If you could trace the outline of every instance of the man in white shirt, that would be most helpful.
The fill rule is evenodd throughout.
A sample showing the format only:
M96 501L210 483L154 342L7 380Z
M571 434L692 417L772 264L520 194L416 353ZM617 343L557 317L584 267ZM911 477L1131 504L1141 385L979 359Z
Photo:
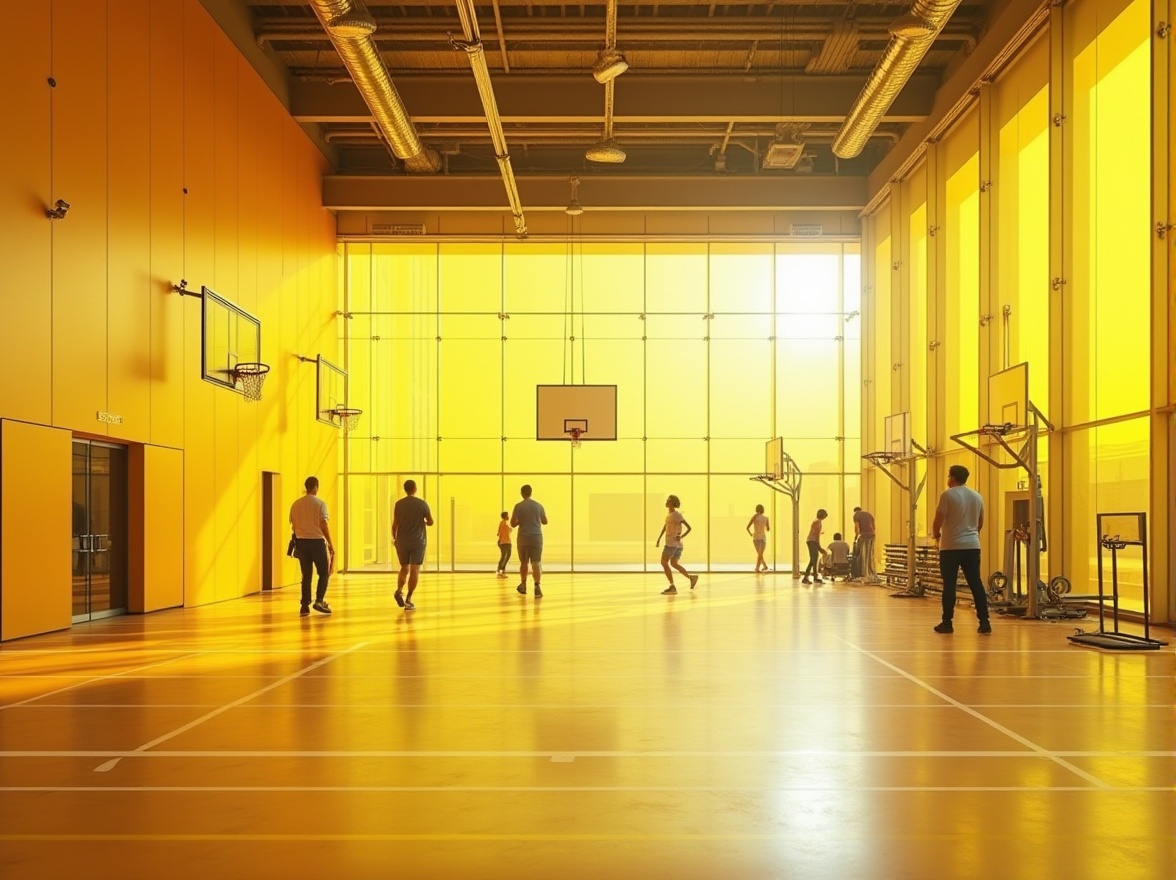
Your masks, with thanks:
M689 579L690 586L693 590L700 576L689 573L680 563L683 550L682 540L693 530L679 510L681 500L675 495L669 495L665 504L669 512L664 525L655 542L657 548L664 534L666 542L661 558L662 567L669 582L669 587L661 592L665 595L676 595L677 591L671 566Z
M970 475L968 469L960 465L954 465L949 468L947 484L949 488L941 494L933 523L933 536L939 543L939 563L943 583L941 623L934 627L936 633L952 634L958 572L962 568L973 597L981 635L991 633L986 593L981 575L980 533L984 522L984 506L982 496L965 485Z
M316 476L309 476L304 482L306 493L292 504L289 517L296 541L297 555L302 571L300 615L308 616L311 605L311 580L313 571L316 567L319 575L316 596L313 607L318 612L329 615L333 612L325 601L329 576L332 569L334 552L328 525L328 510L324 501L317 497L319 482Z

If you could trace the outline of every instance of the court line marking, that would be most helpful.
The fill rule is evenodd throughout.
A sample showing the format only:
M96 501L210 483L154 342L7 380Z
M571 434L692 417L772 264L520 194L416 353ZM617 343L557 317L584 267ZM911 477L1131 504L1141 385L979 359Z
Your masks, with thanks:
M962 711L1037 753L1052 760L1099 788L1110 789L1108 784L1059 756L1059 754L1051 751L990 718L982 713L940 691L911 673L864 649L859 649L861 653L929 691ZM851 642L844 640L846 644L856 648Z
M84 678L76 683L66 686L16 702L0 705L0 710L22 707L44 698L80 688L92 683L107 681L118 678L137 678L130 674L181 660L200 656L202 652L194 652L173 657L119 672L93 677ZM59 678L64 676L28 676L38 678L55 677Z
M781 750L725 750L713 751L691 750L515 750L476 749L464 750L262 750L238 749L210 750L160 750L144 751L140 748L131 750L12 749L0 751L0 759L61 758L104 758L237 759L246 758L273 759L305 758L312 759L350 759L473 758L518 759L550 758L556 755L573 755L578 758L806 758L817 757L854 759L865 758L919 758L938 757L1043 758L1054 760L1058 757L1110 758L1176 758L1176 750L1030 750L959 750L945 749L923 750L831 750L809 749Z
M591 703L556 704L494 703L432 703L424 704L402 703L257 703L240 707L246 709L423 709L448 711L493 710L597 710L662 709L684 708L692 711L697 708L676 703L642 703L609 704ZM51 703L40 702L28 705L12 704L11 708L40 709L195 709L217 707L220 703ZM1158 704L1117 705L1109 707L1101 703L1075 704L997 704L971 703L974 709L1021 709L1105 710L1116 714L1135 709L1155 709L1168 710L1176 708L1176 703ZM881 703L847 704L860 709L949 710L956 707L940 702L899 704ZM720 710L743 709L764 709L764 703L724 703L710 702L707 707ZM788 710L827 709L831 703L788 703ZM845 702L837 702L837 706L847 706Z
M95 768L93 772L109 772L125 757L131 757L146 752L154 747L170 740L258 696L292 681L319 667L324 666L343 656L365 647L368 642L360 642L345 650L328 656L249 694L221 706L178 728L148 742L133 750L129 754L113 758Z
M661 683L663 676L659 670L651 670L649 675L614 674L570 671L555 671L543 674L522 674L508 670L503 673L480 675L439 672L415 675L390 675L341 673L328 675L310 675L309 679L400 680L438 680L501 681L505 673L514 680L574 678L578 680L638 680L653 679ZM939 675L927 676L931 680L1001 681L1006 680L1090 680L1090 675L1003 675ZM111 674L131 680L229 680L274 678L269 674L228 674L220 675L180 674L132 675L128 672ZM826 681L837 679L866 680L895 680L894 675L872 675L847 672L799 672L789 671L790 679ZM0 674L0 682L8 680L51 679L74 679L95 680L79 674ZM709 678L725 680L736 678L747 680L750 676L746 666L742 670L719 674L707 669ZM1172 673L1121 677L1121 681L1144 680L1171 680ZM760 672L765 676L776 675L778 671L764 667Z
M845 786L804 786L768 788L745 786L377 786L179 786L1 786L0 793L312 793L555 793L757 793L768 795L795 793L823 793L840 794L847 791L884 793L979 792L1001 793L1062 792L1087 792L1104 791L1094 786L1073 785L1003 786L980 786L970 785L948 786L861 786L850 783ZM1113 786L1111 790L1118 793L1131 792L1172 792L1172 786Z

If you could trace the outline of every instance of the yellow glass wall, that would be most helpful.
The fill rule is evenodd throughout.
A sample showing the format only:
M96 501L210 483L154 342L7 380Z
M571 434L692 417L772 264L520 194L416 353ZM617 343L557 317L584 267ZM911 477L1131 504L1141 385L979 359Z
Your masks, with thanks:
M865 289L875 295L865 331L876 335L874 373L879 401L888 392L883 372L896 349L919 353L917 334L929 326L943 344L923 369L895 370L890 392L895 399L909 399L919 425L918 405L941 389L942 409L931 408L927 432L935 449L926 511L933 508L942 473L951 462L972 467L990 510L984 544L985 575L1004 567L1003 538L1013 501L1029 490L1024 470L992 468L947 439L986 422L987 373L1028 361L1030 401L1053 423L1055 433L1039 442L1039 469L1047 504L1057 520L1045 522L1050 551L1042 559L1042 577L1068 576L1079 593L1094 592L1098 543L1094 516L1100 512L1149 512L1154 454L1155 423L1166 418L1153 402L1152 375L1153 335L1171 330L1153 326L1153 303L1166 301L1165 279L1152 279L1152 199L1152 6L1145 0L1073 0L1053 16L1062 34L1040 33L992 82L977 90L975 103L940 140L928 145L927 176L919 169L891 187L889 198L867 221L876 259ZM1129 553L1121 571L1123 605L1142 607L1140 556ZM902 247L905 263L897 273L890 235L897 227L907 238ZM942 298L932 301L927 325L925 290L933 289L941 260ZM1051 155L1064 159L1061 174L1051 174ZM887 539L899 538L899 526L885 524ZM1166 519L1150 539L1165 542ZM1158 604L1168 606L1166 580L1161 572L1163 595ZM927 227L939 234L923 239Z
M364 418L346 442L349 570L389 568L390 507L406 477L416 479L438 522L430 537L427 565L450 571L493 566L498 515L514 506L521 483L529 482L548 512L544 560L551 569L638 570L658 564L653 542L664 519L664 496L676 493L692 526L684 562L694 568L744 569L755 560L745 524L762 503L773 521L771 557L782 569L791 566L791 502L748 478L765 470L764 442L777 435L806 474L802 500L805 525L819 506L829 510L832 529L846 531L846 512L858 503L856 475L860 453L861 249L852 244L600 244L523 242L503 244L348 244L345 249L347 299L344 326L352 405L364 409ZM535 440L535 385L585 383L618 385L618 441L572 448L567 443Z

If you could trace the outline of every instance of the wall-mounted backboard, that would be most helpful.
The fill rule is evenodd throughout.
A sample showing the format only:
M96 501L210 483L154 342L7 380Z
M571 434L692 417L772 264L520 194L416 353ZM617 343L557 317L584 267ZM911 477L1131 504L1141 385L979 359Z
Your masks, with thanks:
M537 385L537 417L536 440L571 440L569 432L573 427L579 429L579 441L617 440L617 385Z
M346 407L348 399L348 375L346 371L327 360L320 355L317 360L316 407L318 420L327 424L338 425L337 416L334 420L331 414L337 407Z
M899 458L909 458L913 453L911 430L911 413L907 411L885 417L884 426L884 451Z
M1025 426L1029 424L1028 417L1029 397L1028 363L1021 363L989 376L988 391L989 396L988 411L988 424L995 425L1010 424L1014 426Z
M203 341L202 378L210 382L242 393L233 371L238 363L258 363L261 359L260 333L261 325L259 320L206 287L202 287L203 318L202 325Z
M771 476L773 480L781 480L784 474L783 455L783 438L777 437L767 441L765 449L765 465L764 474Z

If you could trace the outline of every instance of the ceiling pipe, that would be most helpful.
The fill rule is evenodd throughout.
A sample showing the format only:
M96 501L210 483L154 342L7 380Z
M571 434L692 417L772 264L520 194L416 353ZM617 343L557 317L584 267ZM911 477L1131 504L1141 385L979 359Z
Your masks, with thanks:
M915 0L907 13L890 25L891 40L848 114L833 144L833 152L840 158L849 159L860 154L871 134L916 69L942 29L960 4L961 0Z
M495 155L503 181L518 237L523 239L527 234L527 228L517 184L513 172L500 116L492 86L478 27L473 0L457 0L457 8L463 31L463 40L451 40L454 46L466 52L483 107Z
M376 124L394 155L402 161L407 171L419 173L437 173L442 165L438 154L423 144L388 73L372 36L376 27L375 22L361 0L311 0L311 5L374 118Z

